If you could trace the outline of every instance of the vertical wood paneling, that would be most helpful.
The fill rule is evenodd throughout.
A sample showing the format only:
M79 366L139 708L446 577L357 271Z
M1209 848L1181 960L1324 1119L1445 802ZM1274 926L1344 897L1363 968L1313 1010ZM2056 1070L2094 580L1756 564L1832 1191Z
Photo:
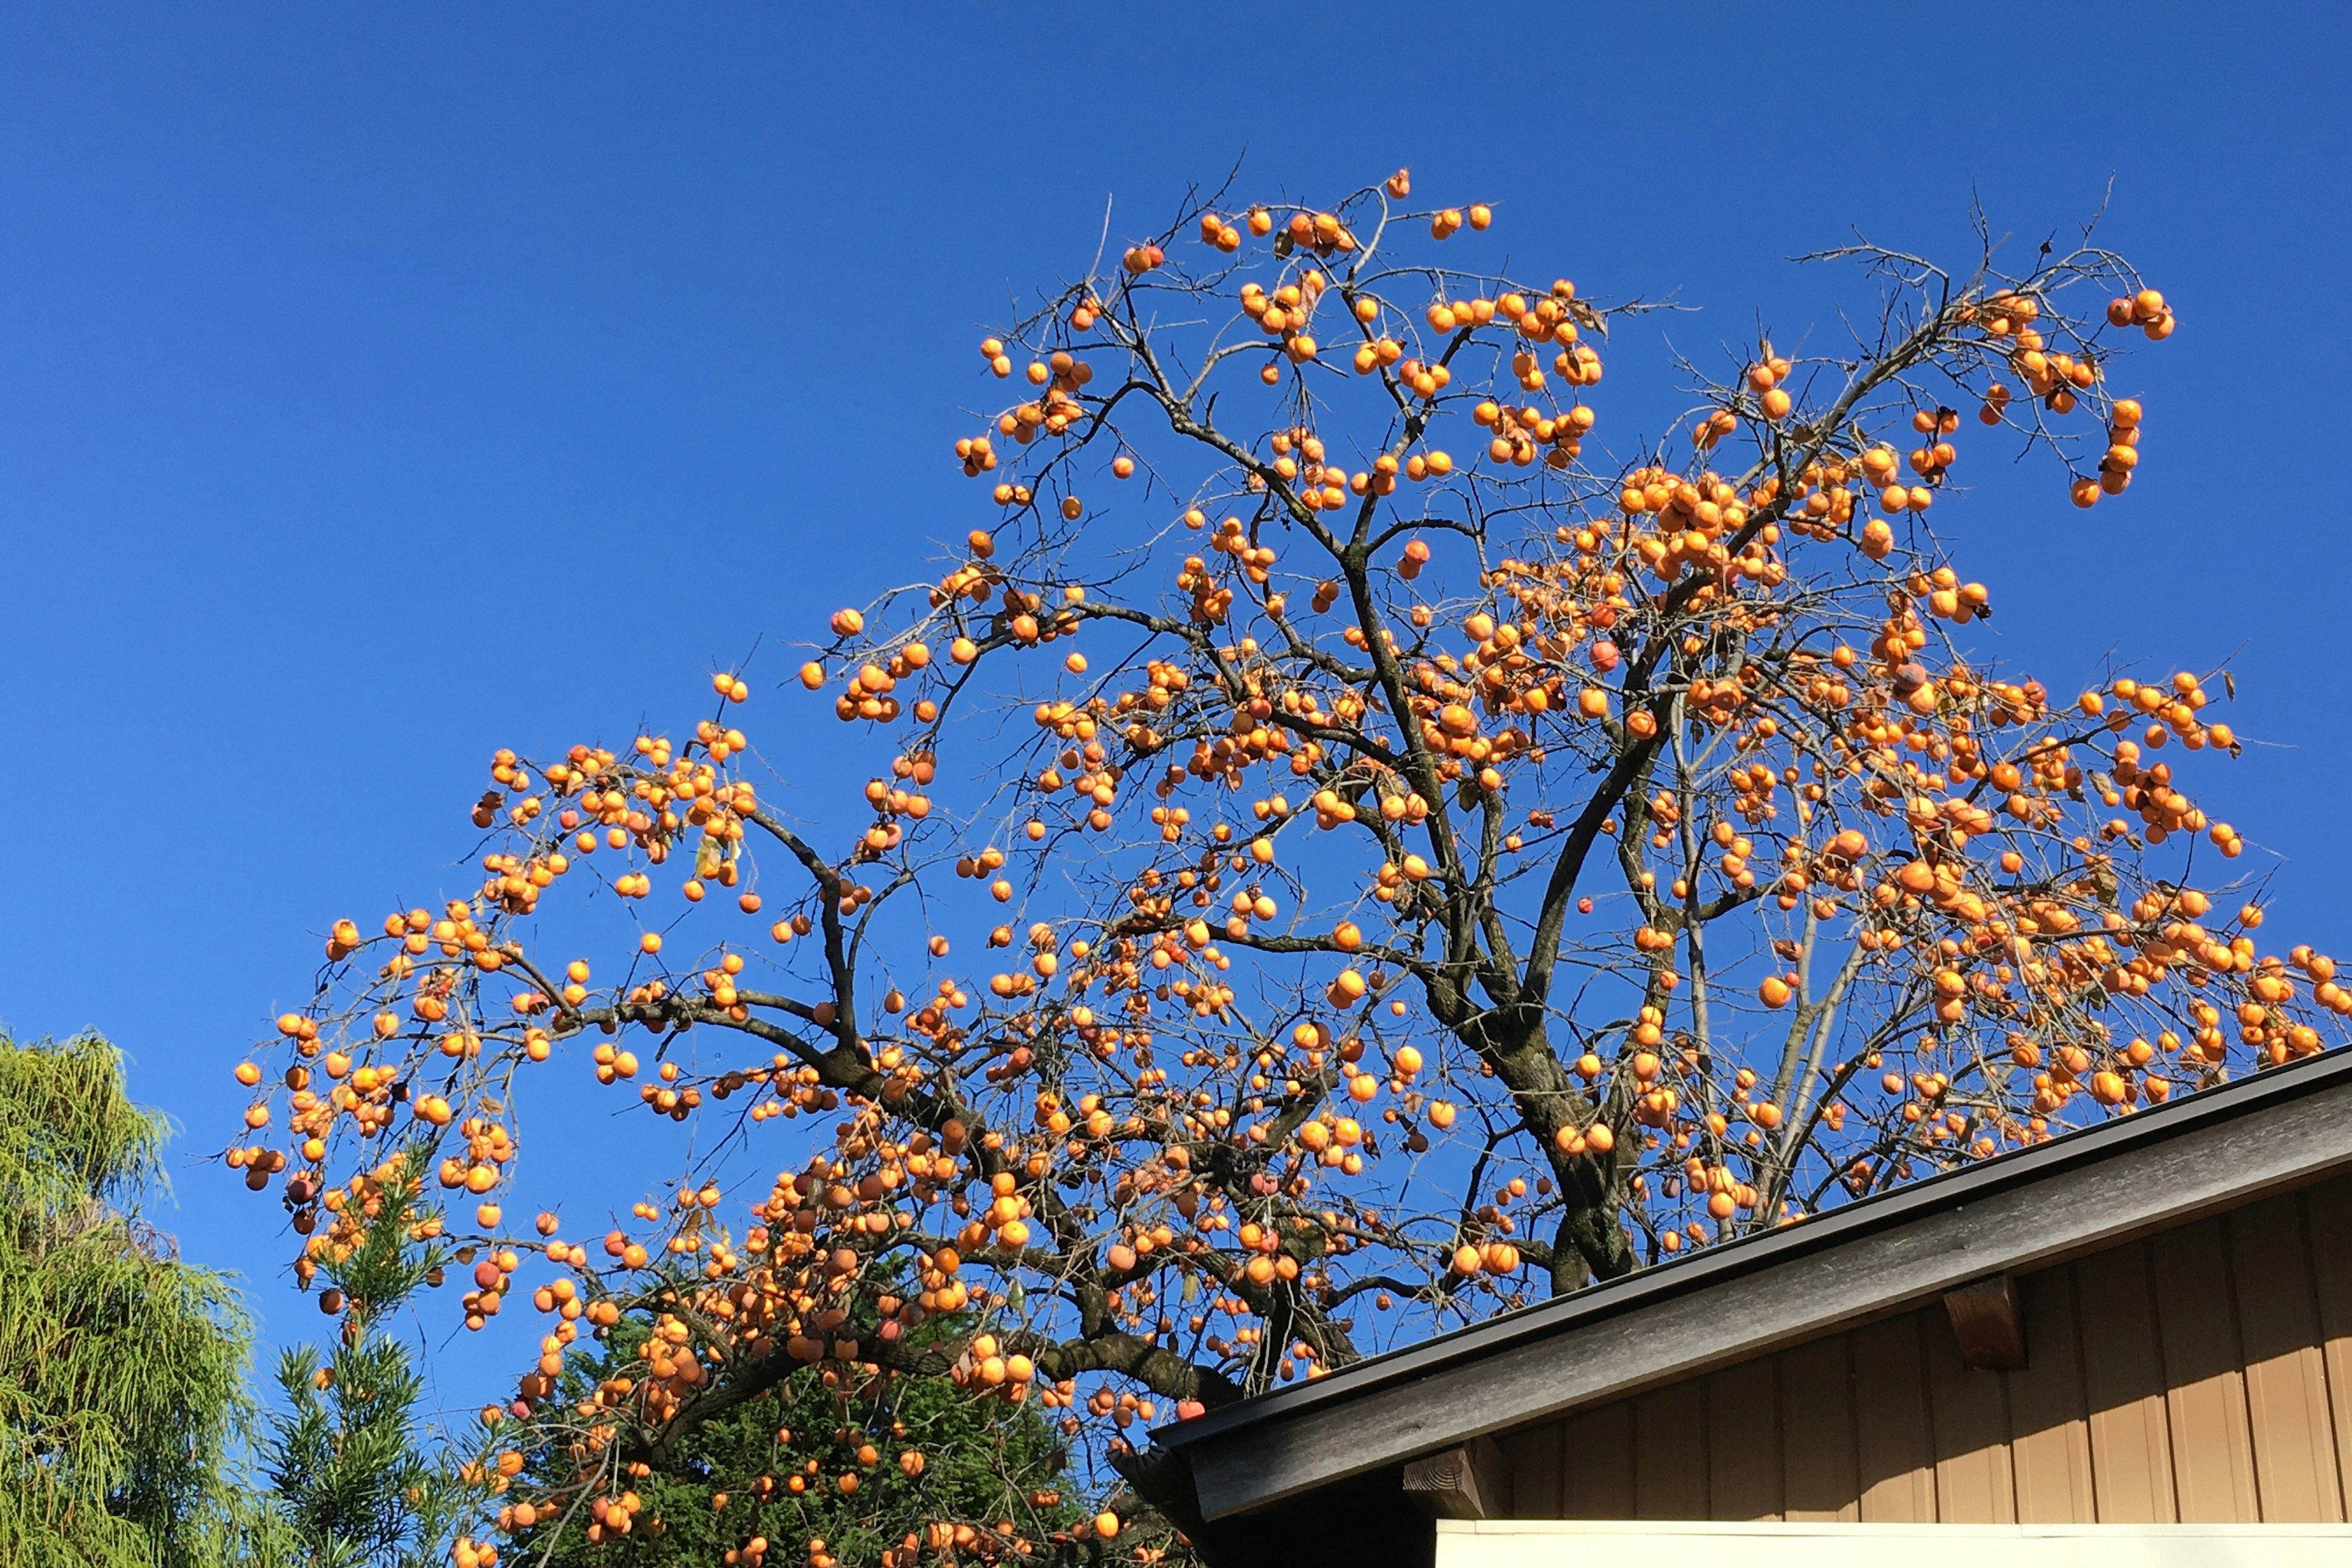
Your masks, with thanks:
M2260 1518L2240 1344L2226 1270L2228 1260L2221 1220L2216 1217L2159 1234L2150 1242L2150 1257L2169 1407L2176 1492L2182 1522L2233 1522Z
M1707 1446L1709 1492L1707 1518L1721 1521L1779 1519L1783 1508L1781 1440L1772 1363L1759 1359L1725 1369L1706 1379Z
M1965 1366L1948 1317L1939 1305L1920 1315L1936 1451L1937 1519L1949 1523L2011 1523L2017 1518L2009 1442L2010 1422L2002 1374Z
M2352 1506L2352 1177L2339 1177L2300 1194L2316 1287L2320 1331L2337 1457L2339 1487L2348 1508Z
M1860 1521L1860 1509L1850 1334L1840 1334L1793 1348L1778 1357L1785 1517L1789 1520Z
M1621 1402L1571 1416L1562 1426L1561 1517L1571 1519L1626 1519L1633 1516L1633 1435L1631 1405Z
M2287 1194L2230 1214L2225 1225L2240 1335L2261 1519L2274 1522L2336 1522L2342 1518L2336 1453L2314 1289L2296 1199Z
M2098 1520L2094 1491L2088 1421L2076 1319L2074 1269L2061 1266L2021 1278L2016 1281L2028 1358L2026 1368L2004 1374L2011 1423L2011 1454L2018 1521L2028 1523L2089 1523Z
M1706 1421L1704 1380L1691 1379L1639 1396L1633 1401L1634 1418L1634 1517L1646 1520L1703 1520L1708 1517Z
M1933 1436L1920 1351L1920 1314L1916 1312L1864 1326L1853 1331L1852 1349L1859 1467L1861 1519L1867 1522L1929 1522L1937 1520Z
M2346 1519L2352 1498L2352 1175L2026 1275L2017 1281L2028 1360L2022 1370L1997 1374L1965 1368L1939 1303L1499 1437L1514 1482L1513 1515L1523 1518L2005 1522L2329 1522Z
M1508 1517L1522 1519L1549 1519L1562 1517L1563 1448L1563 1428L1560 1423L1552 1422L1500 1436L1498 1441L1512 1478Z
M2074 1266L2079 1331L2097 1521L2104 1522L2171 1522L2177 1520L2168 1402L2146 1246L2135 1242L2085 1258Z

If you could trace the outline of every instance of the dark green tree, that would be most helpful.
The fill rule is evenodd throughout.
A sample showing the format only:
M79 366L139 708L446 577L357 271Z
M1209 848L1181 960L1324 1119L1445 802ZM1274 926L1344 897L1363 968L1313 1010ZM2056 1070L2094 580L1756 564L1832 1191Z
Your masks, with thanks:
M0 1035L0 1563L16 1568L201 1564L224 1559L236 1530L228 1457L243 1413L250 1323L223 1276L182 1262L171 1238L142 1218L142 1201L159 1189L165 1120L128 1099L120 1054L100 1036L23 1045Z
M915 1561L906 1543L952 1520L996 1538L966 1557L991 1557L1013 1545L994 1526L1016 1520L1037 1561L1095 1556L1085 1542L1088 1515L1072 1492L1066 1446L1034 1407L979 1396L941 1378L856 1378L807 1371L729 1409L657 1450L552 1443L527 1453L517 1492L559 1501L532 1507L525 1524L511 1507L500 1518L520 1560L563 1568L654 1568L833 1562L854 1568ZM601 1331L601 1342L573 1354L556 1389L557 1404L576 1403L619 1380L642 1376L649 1322L633 1315ZM943 1342L972 1326L944 1319L935 1328ZM609 1499L635 1502L615 1530Z
M478 1485L459 1456L467 1447L428 1428L417 1411L423 1383L409 1342L385 1326L420 1286L437 1279L448 1258L437 1239L437 1215L422 1203L415 1155L404 1152L343 1193L318 1259L323 1302L341 1315L341 1341L329 1356L308 1345L284 1353L277 1369L284 1406L272 1414L260 1459L271 1488L269 1505L288 1541L284 1555L300 1568L421 1568L447 1562L453 1535L473 1505Z

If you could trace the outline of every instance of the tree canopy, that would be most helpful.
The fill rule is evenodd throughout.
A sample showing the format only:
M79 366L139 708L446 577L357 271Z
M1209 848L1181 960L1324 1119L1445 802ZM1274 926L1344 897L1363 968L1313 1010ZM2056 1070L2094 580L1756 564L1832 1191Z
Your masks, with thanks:
M2265 947L2237 831L2197 805L2195 776L2237 751L2220 672L2121 666L2049 683L1997 661L1979 636L1997 591L1965 564L1967 451L2046 463L2052 506L2125 508L2155 420L2130 394L2127 351L2173 335L2172 306L2093 234L2011 262L1990 237L1957 269L1862 241L1815 259L1852 269L1851 335L1761 335L1681 366L1675 399L1623 407L1602 386L1612 336L1644 308L1559 278L1502 276L1489 208L1415 205L1403 173L1321 206L1193 192L1170 225L1055 287L977 346L998 409L953 444L975 513L932 563L852 585L753 744L748 670L717 670L708 709L614 742L496 755L473 815L481 879L442 904L333 924L318 1003L286 1015L230 1163L319 1226L298 1268L359 1242L356 1195L386 1138L432 1140L438 1182L481 1199L459 1310L476 1327L520 1297L551 1321L512 1408L536 1433L532 1518L627 1520L628 1470L785 1385L922 1388L1041 1412L1098 1496L1136 1430L1468 1321L2325 1047L2352 1007L2325 954ZM628 1227L578 1238L505 1223L501 1207L537 1077L587 1071L651 1119L712 1125L698 1149L761 1162L748 1194L689 1168ZM983 1518L944 1498L929 1547L988 1557L1121 1540L1119 1519ZM847 800L817 799L782 779L815 746L869 748L871 777ZM639 1358L589 1383L564 1375L583 1318ZM829 1428L778 1460L831 1466Z
M248 1322L232 1289L219 1275L181 1262L169 1237L146 1223L141 1205L158 1185L165 1122L127 1098L120 1054L99 1036L22 1044L0 1036L0 1561L32 1568L198 1563L216 1561L227 1540L224 1505L228 1445L244 1410Z

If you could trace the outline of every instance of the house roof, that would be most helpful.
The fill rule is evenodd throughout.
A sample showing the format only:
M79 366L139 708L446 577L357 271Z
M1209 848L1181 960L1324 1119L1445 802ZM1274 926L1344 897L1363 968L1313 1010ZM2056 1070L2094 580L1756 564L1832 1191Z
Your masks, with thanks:
M1177 1512L1213 1524L1489 1433L1633 1394L1906 1308L1973 1279L2040 1267L2309 1182L2352 1164L2352 1051L2327 1053L2074 1132L1513 1312L1155 1432L1148 1491L1170 1493Z

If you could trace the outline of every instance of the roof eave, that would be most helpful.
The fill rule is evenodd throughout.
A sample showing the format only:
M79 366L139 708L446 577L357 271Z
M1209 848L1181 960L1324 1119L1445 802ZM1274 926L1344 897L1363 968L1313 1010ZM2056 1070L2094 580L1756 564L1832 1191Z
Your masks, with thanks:
M1748 1312L1702 1350L1720 1365L1930 1294L1950 1282L2044 1262L2198 1212L2231 1205L2352 1162L2352 1051L2310 1058L1937 1177L1377 1357L1300 1386L1269 1393L1155 1433L1154 1447L1186 1451L1205 1515L1223 1518L1344 1476L1545 1414L1628 1392L1604 1378L1554 1383L1548 1394L1519 1380L1495 1398L1448 1394L1454 1375L1641 1313L1644 1323L1618 1325L1614 1339L1638 1341L1675 1301L1738 1287L1753 1294L1764 1277L1831 1269L1797 1291L1787 1313ZM2096 1209L2020 1200L2024 1190L2103 1170L2125 1173L2117 1192L2084 1194ZM1313 1415L1347 1409L1362 1417L1339 1448L1315 1441ZM1654 1357L1664 1374L1685 1375L1688 1358ZM1955 1224L1957 1215L2000 1210L1992 1225ZM2132 1181L2160 1184L2135 1195ZM2275 1125L2248 1132L2247 1119Z

